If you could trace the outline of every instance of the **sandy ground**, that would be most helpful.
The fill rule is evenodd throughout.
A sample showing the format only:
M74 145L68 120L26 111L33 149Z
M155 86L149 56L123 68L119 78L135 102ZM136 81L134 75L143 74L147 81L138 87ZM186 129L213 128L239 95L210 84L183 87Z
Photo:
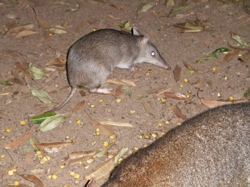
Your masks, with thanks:
M154 7L143 12L140 8L141 1L71 0L54 1L44 0L8 0L0 1L0 10L1 14L0 25L1 40L0 45L0 83L0 131L1 135L0 144L0 170L1 178L0 186L10 186L17 183L28 186L65 187L84 186L90 176L94 175L98 184L102 184L108 177L109 169L102 170L102 165L106 163L123 148L128 148L125 157L139 148L148 145L168 130L178 125L184 120L208 109L211 101L225 101L246 99L243 95L250 88L249 52L245 50L234 49L231 53L236 53L231 59L223 53L219 53L217 58L213 57L209 60L196 63L196 61L211 54L214 50L227 48L233 50L232 46L240 46L232 37L232 33L238 35L245 43L250 45L250 23L249 8L250 2L247 0L236 3L217 1L188 1L189 5L185 8L175 12L173 8L178 7L178 1L174 7L164 5L164 1L153 1ZM131 25L136 27L154 43L166 61L173 68L169 70L145 63L138 65L135 72L116 68L109 78L130 81L130 86L122 86L118 84L106 83L105 87L113 88L113 94L109 95L87 93L80 89L68 104L56 113L67 115L66 119L55 128L45 132L39 131L39 125L29 121L30 117L35 116L55 107L67 97L70 91L66 76L65 63L68 49L76 40L95 29L110 28L120 30L119 24L125 21L130 21ZM41 101L32 95L28 85L36 89L45 91L52 97L52 103L48 104ZM36 80L29 70L29 63L47 74ZM182 27L191 23L194 30L203 32L189 32L185 29L177 29L174 25L181 24ZM100 126L97 122L111 120L115 126ZM106 149L108 144L109 149L98 157L97 153ZM129 124L133 127L117 126L119 124ZM62 162L69 154L71 159ZM98 169L102 171L97 174L92 172ZM9 86L1 85L5 83L13 83ZM152 1L144 1L147 5ZM100 135L96 129L101 129ZM77 155L81 156L77 161ZM108 168L115 166L111 164ZM14 141L12 145L8 144Z

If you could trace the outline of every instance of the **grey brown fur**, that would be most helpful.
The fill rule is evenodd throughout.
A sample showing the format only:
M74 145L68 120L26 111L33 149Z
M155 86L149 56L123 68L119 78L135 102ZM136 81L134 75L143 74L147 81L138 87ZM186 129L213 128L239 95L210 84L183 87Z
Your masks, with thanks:
M168 69L170 68L160 54L154 45L149 41L147 37L140 35L139 31L134 28L132 34L127 32L110 29L103 29L92 32L84 36L74 43L68 51L67 64L67 74L69 83L72 89L70 94L66 100L59 106L52 111L54 111L61 108L72 98L78 87L83 87L88 88L91 92L110 93L110 90L106 89L98 89L102 84L103 85L114 68L119 68L132 69L135 64L146 62Z
M109 179L102 187L250 187L250 103L228 105L209 110L194 117L186 121L180 126L170 131L146 148L140 150L126 159L114 169Z

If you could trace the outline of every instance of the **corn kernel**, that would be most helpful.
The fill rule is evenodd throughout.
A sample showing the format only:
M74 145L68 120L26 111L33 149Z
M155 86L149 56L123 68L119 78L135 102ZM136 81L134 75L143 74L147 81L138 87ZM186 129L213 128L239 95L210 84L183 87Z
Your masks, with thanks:
M130 113L133 114L135 113L135 110L130 110Z
M92 105L89 106L93 108L96 106L92 104Z
M169 121L165 121L166 125L167 124L171 123Z
M85 169L88 169L89 167L89 165L84 166Z
M180 122L176 124L179 125L177 126L181 125L181 122Z
M94 141L93 140L92 145L94 145L98 142L96 141Z
M5 158L5 155L0 155L0 158L3 159Z
M233 101L234 99L231 95L229 98L230 101Z
M73 183L78 184L81 182L77 180Z
M59 166L61 169L65 168L65 165L61 165Z
M80 174L75 173L74 176L75 180L76 179L80 178Z
M81 161L78 162L79 165L83 165L83 162Z
M166 101L165 97L164 99L163 97L161 100L162 103L165 103Z
M26 125L26 122L24 121L20 121L20 125Z
M135 146L134 149L136 152L139 148Z
M91 158L86 161L88 164L89 164L94 162L94 158Z
M100 99L97 101L102 102L103 102L103 99Z
M58 175L57 177L57 173L54 173L52 176L53 179L57 179Z
M186 83L190 81L186 78L184 78L184 82Z
M139 135L139 138L142 139L143 137L143 135Z
M106 140L103 144L104 146L108 146L109 144Z
M6 128L5 131L6 132L10 133L12 130L10 128Z
M149 135L144 135L145 140L146 139L149 139Z
M17 186L21 183L18 181L14 181L13 185L16 186Z
M183 88L184 87L183 84L180 84L180 87Z
M118 161L118 163L121 163L123 159L124 158L119 158Z
M221 94L219 93L217 93L217 97L221 97Z
M190 94L188 94L187 93L186 98L190 98Z
M156 133L152 133L151 137L152 136L154 138L156 138L158 135Z
M228 77L226 76L224 76L224 80L228 80Z
M50 175L46 176L50 179L52 178L52 175Z
M75 175L75 172L74 171L70 171L70 175L73 176Z
M77 120L76 122L77 124L81 124L82 123L81 120Z
M146 72L148 73L152 73L153 71L154 70L150 69Z
M241 57L243 55L240 53L239 52L238 57Z
M108 137L112 140L115 139L115 135L111 135Z
M158 123L157 125L161 127L162 125L162 123Z
M148 145L149 144L144 144L143 148L144 147L147 147Z
M100 135L100 131L96 131L95 134L96 135Z
M217 69L218 68L214 67L213 66L212 71L216 71Z
M121 101L120 97L119 99L118 97L116 100L117 103L120 103Z
M8 175L12 175L16 172L16 168L15 168L13 169L12 169L8 171Z

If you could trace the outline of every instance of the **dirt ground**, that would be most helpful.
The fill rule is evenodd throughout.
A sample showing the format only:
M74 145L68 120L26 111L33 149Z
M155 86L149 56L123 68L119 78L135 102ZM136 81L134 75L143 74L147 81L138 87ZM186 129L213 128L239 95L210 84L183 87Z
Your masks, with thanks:
M108 177L108 170L101 167L106 163L123 148L129 148L123 157L150 143L170 129L178 125L184 120L208 109L207 105L220 100L225 101L246 99L243 95L250 87L249 53L245 50L235 49L231 52L235 54L232 59L220 52L218 56L197 64L196 61L211 54L215 49L226 48L233 50L232 46L240 46L232 37L232 33L238 35L246 44L250 44L250 23L249 0L237 2L221 1L188 1L189 5L182 9L172 9L178 6L178 0L174 6L166 6L163 1L143 1L147 6L156 5L147 11L145 4L140 10L141 1L87 0L61 0L57 1L41 0L1 0L0 5L1 18L0 23L1 42L0 47L0 106L0 131L1 135L0 144L0 186L23 186L69 187L83 186L92 175L98 178L104 175L101 179L96 180L97 184L102 184ZM35 116L55 107L67 97L70 91L66 75L65 65L67 50L76 40L95 29L110 28L120 30L119 24L127 20L131 25L136 27L154 43L166 61L173 68L169 70L145 63L138 65L136 71L132 72L124 69L115 69L108 79L129 80L136 85L122 86L117 83L110 83L103 85L114 90L112 95L95 94L87 93L80 89L68 104L56 113L68 115L65 121L53 129L43 132L39 130L39 124L34 124L29 121L30 117ZM36 89L45 91L52 97L52 103L48 104L41 101L32 95L28 85ZM193 21L195 30L200 32L190 32L190 30L176 28L174 24L188 23L187 19ZM35 79L29 69L29 63L45 72L41 79ZM116 126L100 126L97 122L111 120ZM117 126L118 122L129 123L132 127ZM104 150L109 147L102 156L97 156L100 150ZM61 161L68 156L73 156L69 160ZM39 148L34 145L39 143L44 146ZM99 169L100 173L96 174L92 172ZM96 128L101 129L100 135ZM77 154L82 156L77 160ZM12 83L8 86L2 84ZM112 163L109 168L115 165ZM51 159L47 161L41 159ZM8 144L14 141L12 145Z

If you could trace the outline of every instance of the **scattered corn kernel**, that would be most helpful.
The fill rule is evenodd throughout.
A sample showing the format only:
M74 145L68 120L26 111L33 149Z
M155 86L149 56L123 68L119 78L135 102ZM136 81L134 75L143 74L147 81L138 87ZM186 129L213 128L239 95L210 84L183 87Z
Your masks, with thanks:
M10 128L6 128L5 131L9 133L12 131Z
M162 103L165 103L166 101L165 97L164 99L163 97L161 100Z
M100 99L97 101L102 102L103 102L103 99Z
M149 144L144 144L144 147L147 147L148 145Z
M123 159L124 158L119 158L118 163L121 163Z
M92 145L94 145L98 142L96 141L94 141L93 140Z
M79 165L83 165L83 162L81 161L78 162Z
M108 146L109 144L106 140L103 144L104 146Z
M150 69L146 72L148 73L152 73L153 71L154 70Z
M169 121L165 121L166 125L167 124L171 123Z
M75 172L74 171L70 171L70 175L73 176L75 175Z
M85 169L88 169L89 167L89 165L84 166Z
M80 178L80 174L75 173L74 176L75 180L76 179Z
M40 164L44 164L51 159L50 158L49 156L46 156L42 158L40 162Z
M61 165L59 166L61 169L65 168L65 165Z
M96 106L92 104L92 105L89 106L93 108Z
M69 140L70 138L71 137L67 136L66 135L65 140Z
M55 174L52 174L52 178L55 179L57 179L58 175L57 177L57 173L53 173Z
M110 135L109 138L111 139L115 139L115 135Z
M136 152L139 148L135 146L134 149Z
M239 53L238 56L241 57L242 55L243 54Z
M5 155L0 155L0 158L3 159L5 158Z
M192 90L188 90L188 93L191 94L192 92Z
M229 98L230 101L233 101L234 99L231 95Z
M100 131L96 131L95 134L96 135L100 135Z
M53 36L53 34L51 33L47 34L50 36Z
M181 89L183 86L184 88L183 84L180 84Z
M155 138L158 136L156 133L152 133L151 135L154 139Z
M78 181L73 182L76 184L79 184L81 182L77 180Z
M181 125L181 122L180 122L176 124L179 125L177 126Z
M88 164L89 164L94 162L94 158L91 158L86 161Z
M226 76L224 76L224 80L228 80L228 77Z
M149 135L144 135L145 140L146 139L149 139L150 138Z
M184 78L184 82L186 83L190 81L186 78Z
M26 125L26 122L24 121L20 121L20 125Z
M218 68L214 67L213 66L212 71L216 71L217 69Z
M16 186L17 186L21 183L18 181L14 181L13 185Z
M36 153L39 159L41 160L43 157L43 155L41 151L37 151Z
M139 138L142 139L143 137L143 135L139 135Z
M121 102L121 100L122 99L118 98L116 100L117 103Z
M187 93L186 98L190 98L190 94L188 94Z
M221 97L221 94L219 93L217 93L217 97Z
M162 123L158 123L157 125L161 127L162 125Z
M130 113L133 114L135 113L135 110L130 110Z
M81 124L83 122L81 120L77 120L76 122L77 124Z
M15 168L13 169L12 169L8 171L8 175L12 175L16 172L16 168Z

